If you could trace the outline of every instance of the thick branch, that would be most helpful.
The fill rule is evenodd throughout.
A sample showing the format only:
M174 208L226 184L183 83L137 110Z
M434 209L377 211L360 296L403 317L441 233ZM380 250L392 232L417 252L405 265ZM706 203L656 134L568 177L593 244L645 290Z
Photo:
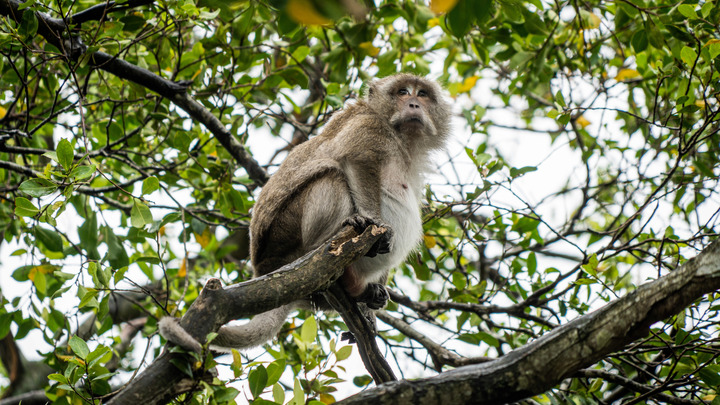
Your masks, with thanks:
M388 382L397 380L389 364L381 354L377 345L376 338L377 333L375 323L374 314L365 306L366 311L361 311L361 309L338 284L334 284L324 295L327 300L330 304L341 316L356 342L360 355L365 366L377 385Z
M270 274L223 289L217 279L210 280L180 322L181 326L199 342L205 342L207 334L217 331L222 325L232 320L267 311L285 304L305 298L316 292L327 289L342 275L344 268L365 254L386 230L371 225L362 235L357 236L351 227L346 227L334 239L302 257ZM163 403L171 398L174 392L173 387L181 381L183 374L170 362L179 356L166 351L111 400L108 404L146 404Z
M391 382L356 395L337 404L372 404L491 404L511 402L544 392L581 369L593 364L637 339L647 334L651 325L681 311L698 298L720 288L720 241L716 241L695 257L673 272L659 279L641 286L635 291L594 312L581 317L548 333L540 338L492 362L462 367L434 377L411 381Z

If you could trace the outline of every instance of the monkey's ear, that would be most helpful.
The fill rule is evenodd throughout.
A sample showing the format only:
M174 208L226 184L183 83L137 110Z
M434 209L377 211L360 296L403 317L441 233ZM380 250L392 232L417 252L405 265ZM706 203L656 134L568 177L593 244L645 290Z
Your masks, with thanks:
M366 98L370 99L371 98L376 97L379 91L378 86L379 88L379 81L375 79L373 79L367 83L367 89Z
M373 97L376 93L375 85L374 81L368 84L367 95L368 99L369 98Z

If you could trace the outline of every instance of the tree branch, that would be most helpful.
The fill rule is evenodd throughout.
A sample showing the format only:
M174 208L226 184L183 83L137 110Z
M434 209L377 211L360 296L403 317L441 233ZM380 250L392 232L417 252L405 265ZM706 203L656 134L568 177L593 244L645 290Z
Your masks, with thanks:
M341 316L357 344L358 349L365 366L377 385L388 382L397 380L389 364L380 352L375 339L377 334L374 316L373 312L363 305L365 311L361 311L361 307L352 299L348 295L339 285L333 284L324 295L327 300L331 305Z
M444 373L435 377L411 381L391 382L348 398L337 403L342 405L371 403L380 404L414 403L445 405L450 404L491 404L511 402L544 392L581 369L593 364L637 339L647 334L651 325L681 311L698 298L720 288L720 241L715 241L698 255L673 272L654 281L641 285L638 289L592 313L585 315L557 328L538 339L492 362L462 367Z
M306 298L315 292L327 289L340 277L347 266L365 254L376 240L385 233L385 229L371 226L358 236L351 227L346 227L330 241L291 263L270 274L222 289L219 279L211 279L180 321L180 326L198 341L204 343L208 334L216 331L223 325L231 320L267 311L294 301ZM171 363L177 359L184 361L180 355L166 351L111 400L108 404L147 404L164 403L173 397L173 387L180 383L184 375Z

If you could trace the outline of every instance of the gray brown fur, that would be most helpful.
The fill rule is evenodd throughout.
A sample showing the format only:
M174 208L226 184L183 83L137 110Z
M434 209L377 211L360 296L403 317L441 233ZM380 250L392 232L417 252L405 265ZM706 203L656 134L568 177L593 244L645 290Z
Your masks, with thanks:
M337 232L348 217L357 214L382 222L381 210L383 170L388 170L386 163L393 159L401 161L403 166L417 168L419 172L425 171L429 151L443 147L449 130L450 108L443 98L441 88L434 82L409 74L399 74L370 83L366 97L335 114L320 135L295 148L263 189L254 208L251 226L251 258L256 275L264 275L296 259L315 247ZM409 84L424 86L433 102L422 132L397 131L390 122L397 109L394 97L398 89ZM309 216L312 225L302 226Z

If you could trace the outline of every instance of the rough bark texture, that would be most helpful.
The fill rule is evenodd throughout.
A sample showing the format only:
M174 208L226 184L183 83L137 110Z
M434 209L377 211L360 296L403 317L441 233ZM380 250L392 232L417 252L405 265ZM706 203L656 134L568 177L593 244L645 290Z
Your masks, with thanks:
M400 405L407 404L439 405L456 404L495 404L515 401L547 391L575 372L598 361L648 333L650 325L679 312L699 297L714 291L720 287L720 242L716 241L695 257L675 271L659 279L641 286L631 294L610 303L601 309L581 317L492 362L461 367L434 377L411 381L406 380L388 383L338 402L343 405L368 403Z

